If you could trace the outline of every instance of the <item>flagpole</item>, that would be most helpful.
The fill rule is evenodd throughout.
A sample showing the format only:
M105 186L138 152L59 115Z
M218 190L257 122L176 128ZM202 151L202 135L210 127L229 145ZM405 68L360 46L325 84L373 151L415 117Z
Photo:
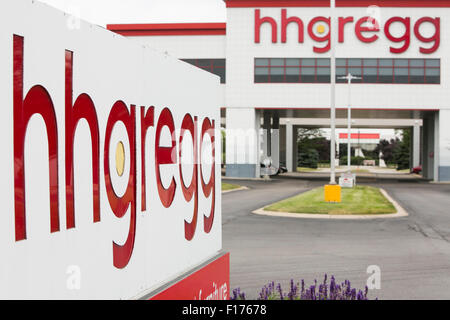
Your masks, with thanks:
M330 100L331 138L330 145L331 143L330 158L331 163L330 166L331 167L330 184L332 185L336 184L336 170L335 166L336 146L336 104L335 100L336 94L335 90L336 84L336 72L335 49L335 45L336 41L335 32L334 18L335 12L335 0L330 0L330 36L331 56L330 63L331 91Z

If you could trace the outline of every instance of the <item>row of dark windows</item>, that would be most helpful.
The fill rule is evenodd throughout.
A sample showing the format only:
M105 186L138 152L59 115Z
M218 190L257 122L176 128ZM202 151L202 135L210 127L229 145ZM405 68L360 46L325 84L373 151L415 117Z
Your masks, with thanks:
M355 83L385 83L440 84L440 59L337 59L336 64L337 83L348 82L341 77L350 74L362 78L351 81Z
M352 83L393 83L416 84L440 84L440 59L370 59L338 58L336 61L336 83L347 83L347 80L342 78L350 73L354 76L362 78L353 80ZM324 58L255 58L254 71L254 83L330 83L330 59Z
M181 59L181 60L212 73L219 76L222 84L226 83L226 60L224 59Z
M347 80L342 78L350 73L354 76L361 78L352 80L352 83L383 83L418 84L440 84L440 59L393 59L383 58L377 59L369 58L365 59L353 58L338 58L336 61L336 83L347 83ZM330 83L330 59L326 58L255 58L254 65L254 83ZM184 61L219 76L222 83L226 83L226 59L181 59Z
M256 58L254 74L256 83L330 83L330 59L320 58Z

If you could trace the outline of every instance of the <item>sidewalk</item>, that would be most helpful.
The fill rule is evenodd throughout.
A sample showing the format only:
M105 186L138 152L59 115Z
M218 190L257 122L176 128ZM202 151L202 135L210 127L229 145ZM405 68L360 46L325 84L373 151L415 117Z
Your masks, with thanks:
M383 168L368 166L351 166L351 170L355 173L357 177L385 178L396 179L419 179L423 176L415 174L412 174L408 172L399 172L395 169ZM284 176L293 177L322 177L330 174L330 168L319 168L315 171L307 172L293 172L281 174ZM347 166L340 166L336 168L336 173L339 178L341 173L347 172Z

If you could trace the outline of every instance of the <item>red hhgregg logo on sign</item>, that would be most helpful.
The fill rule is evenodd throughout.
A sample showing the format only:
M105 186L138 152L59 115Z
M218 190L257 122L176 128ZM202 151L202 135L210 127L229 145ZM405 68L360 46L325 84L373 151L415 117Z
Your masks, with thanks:
M383 30L386 38L393 43L398 43L402 46L390 46L390 52L398 54L407 51L410 46L412 30L416 39L423 43L432 43L432 47L420 47L420 53L429 54L436 52L440 45L440 18L423 17L419 19L413 24L410 17L392 17L386 21ZM355 36L362 42L367 43L372 43L380 39L378 34L381 30L379 22L373 17L366 16L357 20L354 27ZM321 23L325 24L330 31L330 18L328 17L319 16L314 18L308 23L307 28L308 35L313 41L326 44L322 47L314 46L313 51L317 53L327 53L330 49L330 32L323 35L317 35L313 29L316 24ZM298 43L304 43L305 24L301 18L294 16L288 17L286 9L281 9L281 43L287 43L287 26L292 23L298 25ZM261 26L266 23L271 25L271 39L272 43L277 43L278 25L276 20L271 17L261 17L260 9L255 9L255 35L254 39L255 43L260 43L261 34ZM338 17L338 43L344 43L344 31L346 26L355 23L355 17ZM401 23L404 29L404 33L400 36L396 36L391 33L391 26L395 23ZM433 25L434 29L434 34L430 36L423 35L420 30L421 26L427 23Z
M194 201L194 208L191 222L184 221L184 236L187 241L191 241L195 235L198 217L198 203L199 181L204 197L211 197L211 212L203 217L203 232L210 233L214 222L215 204L215 121L205 117L201 125L200 142L197 137L199 124L198 117L187 114L183 118L178 144L175 138L175 126L173 117L169 108L163 108L156 123L155 156L156 181L160 202L167 209L172 205L177 187L174 176L168 188L163 187L160 172L160 166L168 164L176 164L177 144L181 156L184 133L189 132L193 138L193 150L194 168L191 184L187 187L183 179L181 161L179 165L182 192L186 202ZM25 200L25 158L24 154L26 130L31 117L36 114L40 114L44 120L47 133L49 158L50 206L50 229L51 233L60 231L59 181L58 170L58 125L54 107L51 97L47 90L41 85L34 85L24 97L24 38L14 34L13 43L13 62L14 74L13 78L14 132L15 234L15 241L27 240ZM122 218L130 207L130 224L126 242L122 245L113 242L113 265L117 268L125 268L129 262L133 252L136 228L137 193L136 150L136 106L132 105L128 108L125 102L119 100L114 103L110 111L106 126L104 148L104 177L107 196L111 209L116 217ZM87 120L90 132L92 145L93 207L93 223L101 222L100 197L100 142L99 123L94 103L88 94L82 93L73 102L73 52L65 50L65 171L66 229L76 228L74 204L74 139L77 125L81 119ZM113 129L118 122L122 122L125 126L130 147L130 175L125 193L119 197L114 190L109 167L110 152L109 148ZM155 109L152 105L147 110L143 105L140 109L141 121L141 159L142 163L141 212L147 211L145 178L146 174L145 143L146 134L150 128L155 126ZM202 164L197 153L202 152L204 138L209 135L212 147L211 174L209 181L205 181L202 170ZM161 131L165 127L169 129L172 139L170 148L160 146ZM200 180L197 174L200 170Z

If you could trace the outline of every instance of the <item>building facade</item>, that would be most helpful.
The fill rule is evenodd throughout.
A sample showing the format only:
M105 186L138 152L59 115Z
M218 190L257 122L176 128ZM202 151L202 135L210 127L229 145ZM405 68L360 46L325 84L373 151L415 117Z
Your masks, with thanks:
M338 120L346 118L349 101L347 80L338 78L349 73L360 78L351 84L351 101L353 118L365 120L366 127L383 127L382 122L387 121L394 127L414 127L414 163L418 163L419 151L425 178L436 181L450 181L450 128L447 124L450 120L450 83L447 79L450 62L450 2L441 0L426 1L412 0L336 0L336 8L332 13L329 1L295 0L274 1L268 0L227 0L227 23L120 25L107 25L109 29L220 76L223 98L222 114L227 132L226 147L226 175L237 177L259 177L261 154L270 158L275 166L284 163L290 171L296 168L296 149L295 136L297 119L315 119L321 123L330 118L331 66L331 39L335 42L336 68L336 104ZM259 133L261 128L266 129L263 138Z

